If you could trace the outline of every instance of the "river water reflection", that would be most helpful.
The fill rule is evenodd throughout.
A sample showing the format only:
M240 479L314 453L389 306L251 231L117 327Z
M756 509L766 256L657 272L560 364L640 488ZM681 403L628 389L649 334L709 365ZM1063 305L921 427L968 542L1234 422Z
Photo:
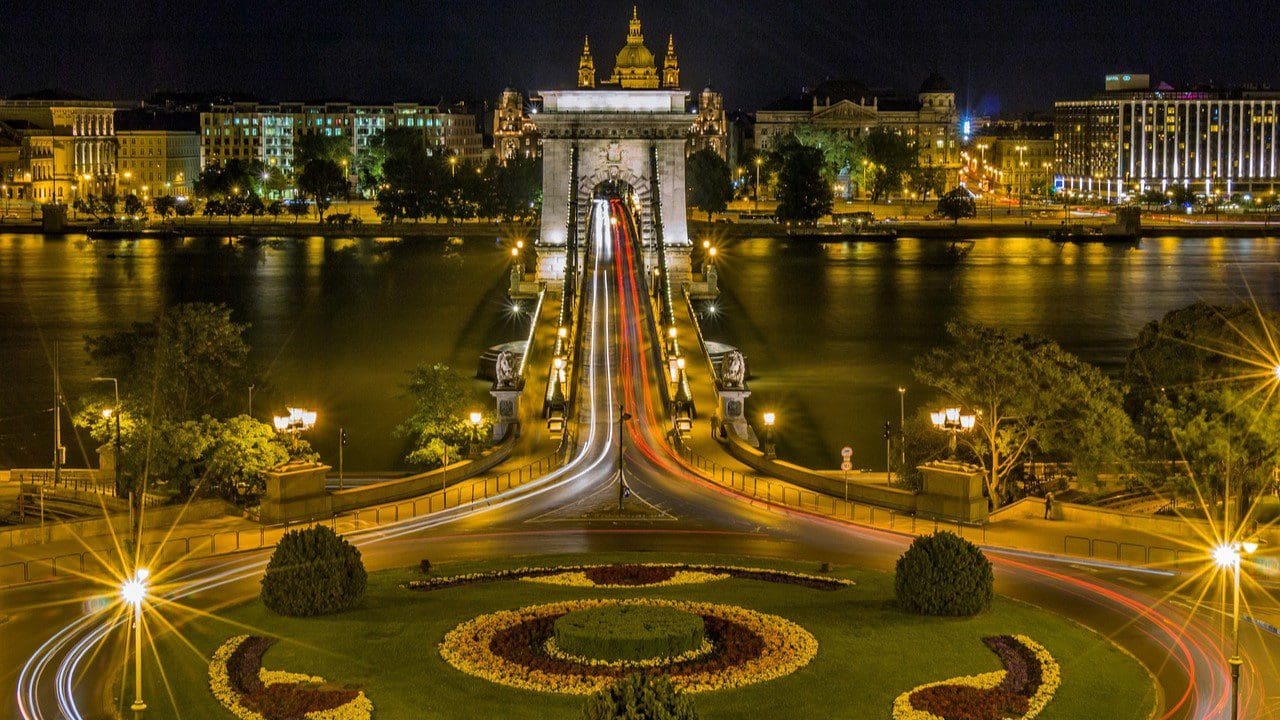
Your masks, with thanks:
M942 340L948 320L979 321L1051 337L1085 359L1114 372L1123 364L1131 340L1145 323L1192 301L1228 302L1248 297L1250 291L1265 305L1280 306L1280 241L1241 239L1151 239L1138 249L1087 245L1058 245L1043 239L997 238L956 245L943 241L904 239L895 244L853 243L822 245L781 240L749 239L724 248L720 261L722 296L716 316L703 323L709 338L739 345L747 355L753 375L751 405L756 413L775 409L780 456L819 467L837 467L841 445L853 445L856 467L883 470L885 461L881 427L886 419L897 425L899 413L898 385L905 385L907 413L930 400L910 375L914 357Z
M251 323L248 340L268 386L255 390L254 414L261 419L283 411L286 402L318 410L319 425L309 436L328 462L335 463L338 425L348 428L347 468L386 469L402 455L403 446L391 433L407 414L408 404L402 393L407 371L420 362L446 362L470 376L484 347L520 337L519 325L507 311L505 272L510 257L490 239L469 238L459 247L437 238L399 241L302 239L229 243L218 238L97 244L75 236L57 240L36 235L0 235L0 467L47 465L52 455L52 357L55 345L61 347L64 391L73 408L95 373L85 358L83 337L127 328L131 323L151 320L163 306L191 301L228 303L238 321ZM66 439L69 464L81 467L94 448L87 437Z
M348 428L347 468L384 469L395 465L404 448L390 435L409 408L401 390L407 371L421 361L443 361L470 374L482 349L521 336L519 324L506 310L506 253L489 239L469 239L460 247L425 238L394 242L310 239L231 244L215 239L105 244L28 235L0 235L0 467L46 464L51 454L52 356L55 343L62 347L65 393L74 404L94 373L84 355L82 338L150 319L164 306L185 301L225 302L247 323L255 360L270 384L255 393L255 414L263 419L292 402L319 410L321 424L310 436L327 460L335 457L338 424ZM898 384L906 384L908 413L927 399L909 374L913 358L942 338L946 322L960 317L1048 335L1085 358L1114 371L1123 361L1129 342L1143 324L1193 300L1232 301L1253 292L1264 304L1280 305L1280 242L1252 240L1147 240L1137 249L1058 245L1039 239L983 239L967 245L905 239L897 243L804 244L752 238L725 247L720 258L722 297L717 316L705 322L709 337L741 346L751 361L754 409L775 408L782 457L829 468L838 464L838 447L852 443L857 467L884 467L880 425L898 417ZM92 449L88 439L66 441L72 463L79 466Z

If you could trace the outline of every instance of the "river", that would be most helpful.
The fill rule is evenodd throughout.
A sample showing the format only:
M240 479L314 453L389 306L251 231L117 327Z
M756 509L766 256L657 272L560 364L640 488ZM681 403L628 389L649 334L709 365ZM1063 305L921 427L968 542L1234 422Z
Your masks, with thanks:
M292 404L319 411L318 425L307 435L328 463L336 464L338 427L347 428L346 468L382 470L397 466L405 445L391 435L411 407L402 390L409 370L421 362L444 362L471 376L480 353L491 344L522 338L521 322L509 313L506 287L509 256L490 239L469 238L460 246L450 246L444 239L378 240L287 239L230 243L213 237L174 241L92 242L78 236L0 235L0 467L47 465L52 455L53 353L60 347L64 394L73 409L95 373L84 353L84 336L126 329L131 323L151 320L164 306L193 301L227 303L237 321L250 323L247 339L263 381L254 394L254 415L265 420ZM83 467L94 447L88 436L65 438L69 465ZM477 396L483 398L486 385L476 382Z
M55 344L61 349L65 395L73 406L95 375L84 354L83 336L124 329L177 302L226 302L238 321L249 322L253 359L267 382L255 392L254 415L264 419L293 403L318 410L321 422L309 437L328 462L336 462L337 428L347 427L346 467L357 471L396 468L405 447L391 433L409 410L402 389L408 371L419 362L445 362L471 375L481 352L492 344L521 338L523 323L506 310L507 253L490 239L468 239L458 248L428 237L401 241L300 239L231 244L218 239L148 240L119 244L0 233L0 467L47 465L51 450L52 361ZM740 346L750 359L753 410L775 409L780 456L806 464L834 468L841 445L852 444L857 467L883 469L882 422L899 419L898 385L905 385L907 413L932 399L911 377L912 358L942 340L948 320L969 319L1046 335L1111 372L1121 366L1131 340L1143 324L1196 299L1225 303L1255 294L1265 305L1280 305L1280 242L1239 239L1146 239L1140 249L1061 245L1038 239L996 238L955 246L948 242L904 239L896 243L819 244L752 238L723 246L719 261L723 296L704 325L709 338ZM83 466L93 450L88 439L67 438L70 465Z
M839 449L847 444L854 448L854 467L884 471L883 421L899 422L899 386L906 386L905 412L922 411L933 398L911 376L914 357L944 340L946 322L955 319L997 324L1016 331L1047 335L1084 359L1115 373L1122 367L1131 342L1144 324L1193 301L1232 302L1254 295L1262 305L1280 306L1280 241L1240 239L1147 239L1137 248L1060 244L1033 238L990 238L957 245L944 241L903 239L896 243L812 243L772 239L748 239L722 248L719 259L722 295L715 316L703 320L706 337L739 346L747 356L752 374L750 406L757 414L767 408L777 412L776 435L780 458L829 469L840 465Z

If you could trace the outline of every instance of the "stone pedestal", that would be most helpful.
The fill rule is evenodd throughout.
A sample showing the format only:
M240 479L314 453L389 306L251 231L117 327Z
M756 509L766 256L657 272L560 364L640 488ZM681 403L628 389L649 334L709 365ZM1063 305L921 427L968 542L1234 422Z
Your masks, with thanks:
M492 436L493 441L497 442L505 438L508 432L515 432L515 437L519 437L520 421L520 405L521 389L492 389L490 393L495 399L496 412Z
M562 291L567 263L567 251L564 246L548 245L539 245L535 248L536 252L537 268L536 278L538 283L545 283L550 290L557 291Z
M717 388L717 393L719 400L719 414L722 425L725 426L739 437L757 445L755 435L745 416L745 401L751 394L749 390L743 389L723 389Z
M260 507L260 521L265 524L276 524L325 518L331 514L331 499L326 489L326 477L331 467L321 463L292 463L276 467L267 472L265 492Z
M664 246L666 265L674 295L678 297L681 290L685 287L692 284L693 280L691 254L691 247L684 245Z
M917 498L917 516L965 522L985 522L988 514L988 505L983 493L984 478L981 469L964 463L949 461L941 461L919 466L923 479L921 491Z

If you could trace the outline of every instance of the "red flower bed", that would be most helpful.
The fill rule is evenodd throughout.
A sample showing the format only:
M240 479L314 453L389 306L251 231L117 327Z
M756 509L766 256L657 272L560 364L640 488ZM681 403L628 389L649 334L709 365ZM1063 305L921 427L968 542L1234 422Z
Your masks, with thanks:
M333 709L342 706L356 698L358 690L319 689L301 683L281 683L265 684L259 679L263 655L276 640L259 636L251 636L238 647L227 661L228 676L232 686L240 694L240 702L247 708L262 715L269 720L296 720L303 717L308 713Z
M670 581L675 575L678 569L673 567L636 564L617 564L608 566L589 567L582 572L590 580L598 585L641 586L655 584Z
M735 578L790 585L825 591L832 591L851 586L851 581L807 575L776 570L730 566L673 563L669 564L622 564L591 566L584 565L511 569L410 581L406 584L407 589L432 591L480 583L552 576L567 572L582 572L595 583L602 585L620 585L641 586L670 580L677 572L686 571L720 574Z
M497 656L529 668L553 674L618 677L638 672L669 676L700 673L713 673L760 657L765 646L761 638L744 626L722 618L706 615L702 616L706 627L706 638L711 642L714 649L708 654L693 660L645 669L589 665L551 656L545 650L547 640L554 635L554 622L564 614L535 618L498 632L490 643L490 650Z
M930 686L914 691L910 697L912 707L949 720L1000 720L1011 717L1020 717L1028 712L1031 697L1039 690L1043 681L1043 669L1034 652L1014 637L1001 635L984 638L983 642L1000 658L1006 673L1004 679L995 688L983 688L961 685L944 684Z

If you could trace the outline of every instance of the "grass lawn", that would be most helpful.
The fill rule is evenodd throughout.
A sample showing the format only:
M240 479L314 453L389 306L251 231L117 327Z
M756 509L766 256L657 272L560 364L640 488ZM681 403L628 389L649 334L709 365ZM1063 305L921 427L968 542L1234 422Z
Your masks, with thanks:
M331 682L359 685L374 703L377 720L407 720L425 718L575 719L584 700L579 697L544 694L498 686L458 671L443 661L436 648L447 630L482 613L553 601L593 597L659 597L726 603L779 615L805 627L820 643L815 660L790 676L744 688L694 695L694 703L703 719L742 718L749 707L752 718L838 718L886 720L896 696L922 683L1002 669L998 660L981 642L982 636L1025 633L1046 647L1062 665L1062 686L1040 719L1106 718L1110 720L1148 720L1155 698L1152 680L1139 663L1096 635L1060 617L1015 601L998 598L990 611L970 620L923 618L902 613L893 607L892 575L837 567L832 574L853 579L858 585L830 592L738 579L654 589L603 590L506 581L424 592L401 589L402 582L420 577L415 568L371 574L365 606L345 614L309 619L276 617L255 600L219 613L227 622L204 620L184 627L183 634L202 655L198 656L172 637L159 641L167 678L179 703L176 712L160 687L150 689L151 717L200 718L231 717L211 696L206 679L208 656L228 636L250 632L278 635L283 640L266 654L265 668L321 675ZM508 567L618 562L675 561L730 564L816 572L816 565L734 557L631 553L517 558L497 562L440 564L434 573L440 575ZM154 665L148 675L158 681Z

